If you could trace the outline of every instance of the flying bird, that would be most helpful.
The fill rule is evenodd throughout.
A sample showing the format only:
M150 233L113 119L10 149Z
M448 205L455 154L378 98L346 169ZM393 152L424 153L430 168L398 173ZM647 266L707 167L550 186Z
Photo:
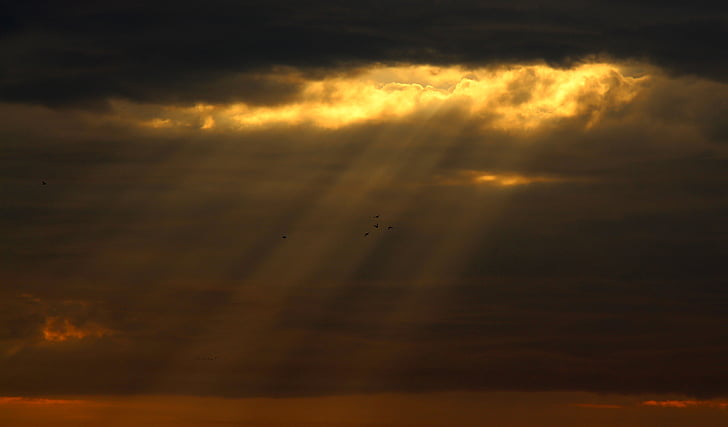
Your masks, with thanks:
M363 236L368 236L369 234L369 232L367 232L363 234L365 235Z
M379 228L379 224L378 223L373 226L375 228Z
M47 185L47 182L46 181L42 181L42 185Z
M393 229L393 226L389 226L388 225L387 230L389 230Z
M285 239L288 237L286 235L282 235L281 238Z

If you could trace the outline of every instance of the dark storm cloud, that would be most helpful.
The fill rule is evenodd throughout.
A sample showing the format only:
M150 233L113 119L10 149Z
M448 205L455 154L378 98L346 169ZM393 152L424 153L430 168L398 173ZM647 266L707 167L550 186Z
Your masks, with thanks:
M407 62L445 64L546 61L562 65L589 55L605 54L619 59L633 58L650 61L679 74L691 73L722 81L728 74L726 44L726 7L709 2L562 2L555 4L530 1L506 2L377 1L358 4L324 1L302 3L284 1L258 2L122 2L116 3L80 2L19 2L5 7L3 31L0 40L3 52L0 91L2 100L60 106L68 104L95 108L112 96L141 102L178 103L243 101L262 104L279 103L297 94L297 84L266 79L264 73L277 65L297 67L315 75L333 71L326 67L343 68L374 62Z

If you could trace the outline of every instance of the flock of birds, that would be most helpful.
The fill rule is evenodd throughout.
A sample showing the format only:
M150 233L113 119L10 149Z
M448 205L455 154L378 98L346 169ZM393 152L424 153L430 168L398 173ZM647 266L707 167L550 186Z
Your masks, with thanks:
M216 355L214 356L197 356L195 359L199 361L212 361L216 360L220 357ZM375 215L370 218L376 222L371 226L376 229L380 229L380 225L379 220L381 215ZM383 226L381 229L384 230L392 230L394 227L390 225L385 228ZM47 184L46 180L42 180L40 185L46 186ZM364 237L369 236L370 232L366 231L363 235ZM280 237L283 239L287 239L288 235L284 234Z
M373 223L373 228L378 229L380 229L380 225L378 221L374 224ZM380 217L380 215L375 215L370 218L377 221ZM395 228L392 226L387 226L386 229L382 227L382 230L391 230ZM363 235L365 237L369 236L370 232L366 231ZM280 237L283 239L287 239L288 235L284 234Z
M381 228L379 222L375 222L377 223L373 224L373 228L377 229ZM375 215L371 217L372 219L377 220L380 218L380 215ZM391 226L387 226L385 230L391 230L395 227ZM43 186L47 185L47 182L44 180L40 182ZM280 237L283 239L287 239L288 235L284 234ZM363 237L369 236L370 232L365 232Z
M379 224L378 222L373 225L374 228L379 229ZM381 217L378 215L376 215L371 218L378 220ZM391 226L387 226L386 230L391 230L395 227ZM364 235L365 237L369 235L370 234L369 232L365 232Z

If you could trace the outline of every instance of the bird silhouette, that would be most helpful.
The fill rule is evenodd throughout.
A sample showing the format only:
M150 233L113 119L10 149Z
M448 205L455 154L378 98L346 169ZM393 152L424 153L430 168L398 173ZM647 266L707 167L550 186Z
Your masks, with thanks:
M368 236L369 234L369 232L367 232L363 234L365 235L363 236Z
M393 229L393 226L389 226L388 225L387 230L389 230Z
M375 228L379 228L379 224L378 223L373 226Z
M286 235L282 235L281 238L285 239L288 237Z
M373 218L377 218L377 220L380 216L379 215L375 215L374 217L373 215Z
M47 182L46 181L42 181L42 185L47 185Z

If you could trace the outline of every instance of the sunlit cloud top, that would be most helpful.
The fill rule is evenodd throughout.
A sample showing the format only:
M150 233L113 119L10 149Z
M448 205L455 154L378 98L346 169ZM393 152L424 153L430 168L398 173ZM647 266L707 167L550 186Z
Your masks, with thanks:
M208 130L216 129L236 130L276 126L307 125L330 129L366 122L385 122L418 115L425 118L441 111L457 109L467 118L483 121L483 126L506 130L531 130L551 121L579 116L586 118L586 126L591 126L607 112L621 108L637 95L648 76L627 76L617 64L595 63L568 69L551 68L545 65L514 65L495 68L467 69L460 67L409 66L375 66L352 75L339 75L318 80L305 80L299 95L293 102L274 106L255 106L242 103L217 106L200 104L192 108L166 107L157 117L148 117L140 123L151 128L187 127Z

